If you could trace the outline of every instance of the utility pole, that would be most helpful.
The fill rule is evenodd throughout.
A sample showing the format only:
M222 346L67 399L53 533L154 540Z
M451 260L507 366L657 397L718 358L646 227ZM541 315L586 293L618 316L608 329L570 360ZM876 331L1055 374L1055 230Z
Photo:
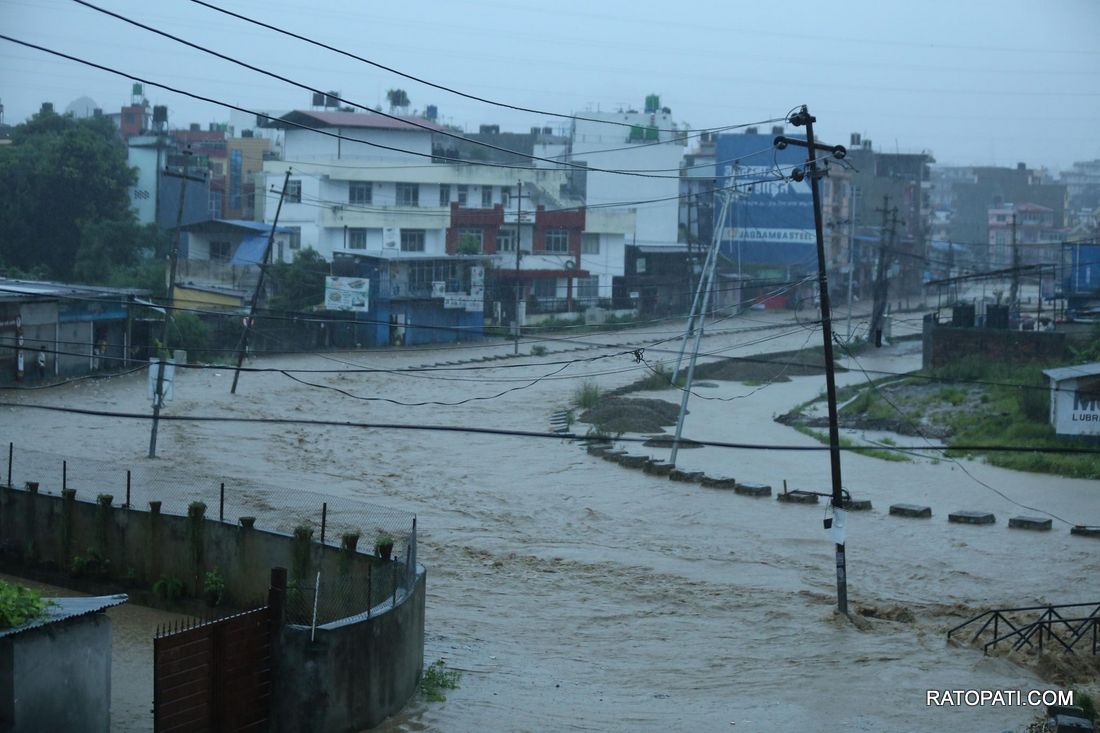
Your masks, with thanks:
M1017 239L1017 219L1014 207L1011 219L1012 273L1010 291L1008 302L1010 310L1013 309L1019 310L1019 305L1018 301L1019 293L1019 284L1021 260Z
M852 338L852 311L854 268L854 251L857 223L857 208L859 197L859 189L854 184L850 184L849 239L849 255L847 301L848 317L847 315L846 341L850 343Z
M704 290L708 288L708 274L716 265L717 256L720 239L720 234L724 226L730 199L731 192L727 190L719 216L713 222L712 244L707 250L707 255L701 269L699 282L695 292L685 332L681 342L676 362L672 374L671 383L674 387L679 375L688 338L695 332L696 318L702 318L702 314L707 308L706 302L700 310L700 302L703 298ZM675 457L671 461L674 463Z
M256 286L251 300L238 350L236 367L231 387L231 394L235 394L241 370L247 347L248 337L252 327L259 298L262 291L263 283L282 205L284 200L291 172L288 167L284 179L284 183L280 195L272 225L262 258L259 265L259 274Z
M182 221L185 202L186 185L189 178L187 161L192 153L189 147L184 153L184 168L179 178L180 192L178 203L176 226L176 236L171 249L167 290L168 305L165 310L164 323L161 341L161 350L153 399L153 415L148 457L156 459L156 450L160 412L164 401L164 382L166 363L170 354L169 345L170 331L174 305L174 285L177 271L179 247L179 241L182 236ZM163 173L169 175L167 169Z
M805 146L808 152L807 168L813 203L818 267L818 277L829 423L829 445L832 491L832 528L834 542L837 579L837 608L840 613L848 615L846 568L846 513L843 496L835 379L832 344L833 340L820 195L818 185L819 174L816 160L818 151L829 151L837 158L844 158L847 150L842 146L831 147L816 143L813 128L816 118L809 114L807 107L803 105L800 111L791 116L789 120L794 127L806 126L806 141L780 136L774 139L776 147L781 149L789 145ZM804 174L796 169L791 175L797 182Z
M517 181L515 244L516 259L515 264L515 293L513 326L514 354L518 356L518 348L521 330L519 309L521 297L520 263L521 257L521 249L522 193L522 181Z
M892 211L889 207L890 196L885 194L883 208L877 209L882 215L879 255L873 292L873 306L868 338L873 340L876 347L881 347L882 320L886 309L888 297L888 282L886 277L890 258L887 254L893 250L894 240L894 224L888 225L888 214L893 214L891 221L896 222L896 206ZM889 245L887 245L887 232L889 232Z

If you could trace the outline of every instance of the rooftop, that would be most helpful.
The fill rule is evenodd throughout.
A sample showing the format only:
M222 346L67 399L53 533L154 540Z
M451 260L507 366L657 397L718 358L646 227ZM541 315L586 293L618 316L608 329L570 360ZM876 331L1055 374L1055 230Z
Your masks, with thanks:
M16 627L0 630L0 638L15 636L41 627L79 617L100 612L112 607L122 605L128 601L128 596L124 594L110 596L53 598L44 616Z
M287 113L269 123L272 127L291 128L302 126L313 128L366 128L371 129L445 131L444 127L425 119L410 117L392 117L370 112L359 112L296 110Z
M1044 370L1043 374L1050 378L1053 382L1058 382L1070 379L1100 375L1100 362Z

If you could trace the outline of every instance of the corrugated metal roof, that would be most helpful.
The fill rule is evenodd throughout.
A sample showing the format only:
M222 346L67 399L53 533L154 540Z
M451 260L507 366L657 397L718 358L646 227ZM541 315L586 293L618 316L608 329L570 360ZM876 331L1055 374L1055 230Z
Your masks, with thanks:
M1043 370L1043 374L1047 376L1055 382L1059 382L1068 379L1100 375L1100 362Z
M49 607L45 616L17 627L0 630L0 638L14 636L38 628L86 615L100 612L127 602L129 597L125 594L96 597L77 597L55 598L49 599L54 604Z
M145 294L149 292L141 289L115 288L97 286L75 285L45 281L35 281L0 278L0 296L7 300L19 300L28 297L44 297L48 298L72 296L116 297L122 295L134 295Z

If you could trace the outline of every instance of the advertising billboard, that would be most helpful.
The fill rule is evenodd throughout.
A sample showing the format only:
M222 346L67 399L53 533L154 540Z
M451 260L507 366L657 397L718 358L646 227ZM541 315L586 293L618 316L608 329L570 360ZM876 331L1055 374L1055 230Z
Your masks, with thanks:
M771 135L735 133L717 135L715 164L719 187L713 204L716 215L721 213L727 191L730 197L726 216L719 233L722 252L732 260L749 265L803 265L812 270L816 260L816 244L811 190L808 178L800 182L778 179L788 174L793 166L805 167L807 150L793 145L781 150L773 148Z
M369 288L370 282L367 278L326 276L324 301L326 310L368 312L369 308Z

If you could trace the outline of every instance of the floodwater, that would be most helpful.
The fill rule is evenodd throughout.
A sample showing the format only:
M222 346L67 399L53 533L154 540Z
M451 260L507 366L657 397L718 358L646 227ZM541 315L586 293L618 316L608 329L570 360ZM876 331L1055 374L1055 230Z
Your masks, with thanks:
M381 731L705 730L986 731L1023 730L1035 711L1022 707L928 708L928 689L1048 689L1056 686L1005 659L946 644L945 629L989 607L1097 601L1100 554L1095 540L1072 536L1060 521L1049 534L1007 530L1008 517L1033 513L1008 501L1037 507L1077 523L1100 524L1100 486L1093 482L1016 473L984 465L919 458L900 464L844 453L844 483L854 497L872 499L874 512L850 515L847 550L851 606L910 609L914 623L874 620L860 627L835 619L835 567L831 537L823 528L824 507L786 505L649 476L587 455L579 444L564 440L461 433L276 424L162 422L157 463L214 474L268 478L273 483L374 502L418 514L419 558L428 570L426 663L440 659L464 675L444 703L413 702ZM675 359L676 342L651 344L674 336L681 322L548 343L545 356L447 367L445 372L298 375L358 396L409 402L457 402L519 388L493 399L414 407L361 399L292 381L279 373L243 374L237 396L229 395L229 370L181 370L167 414L291 418L548 431L552 413L568 407L573 392L585 378L607 389L628 383L647 373L630 352L645 344L645 361ZM822 376L763 386L716 382L692 396L684 434L688 438L769 445L818 445L771 418L823 391ZM148 425L145 421L70 415L5 407L0 441L35 439L72 455L147 464ZM679 452L679 467L796 489L830 490L828 453L706 447ZM702 350L737 357L819 345L821 335L785 314L753 312L715 325ZM401 368L512 352L511 345L474 346L266 358L253 365L304 369ZM147 410L143 375L3 397L10 401L126 412ZM863 368L903 372L920 366L917 344L903 344L859 357ZM947 524L948 511L982 509L998 515L992 528ZM935 514L930 522L889 517L885 510L895 502L928 504ZM841 385L865 379L855 370L837 377ZM679 402L679 391L645 394ZM894 330L920 327L918 313ZM579 344L616 344L573 351ZM634 443L630 451L659 453Z

